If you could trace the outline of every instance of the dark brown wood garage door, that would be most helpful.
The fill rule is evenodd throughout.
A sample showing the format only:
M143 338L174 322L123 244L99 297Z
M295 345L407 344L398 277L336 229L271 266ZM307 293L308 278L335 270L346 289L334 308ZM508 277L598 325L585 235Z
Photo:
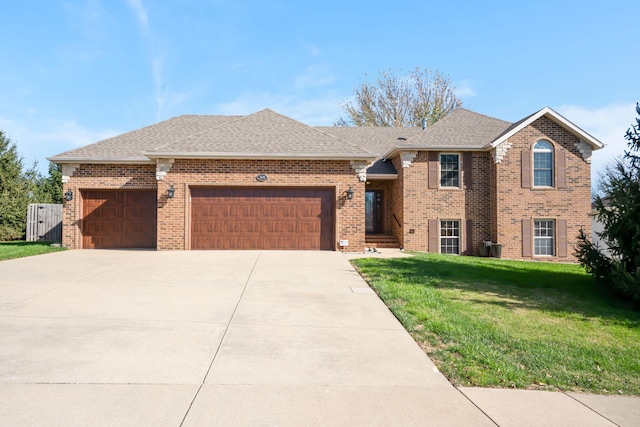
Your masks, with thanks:
M83 217L82 222L83 248L87 249L144 248L156 248L156 226L157 210L156 191L137 191L87 190L82 190L82 206Z
M192 193L191 249L287 249L334 250L334 198L332 189L312 188L192 188Z

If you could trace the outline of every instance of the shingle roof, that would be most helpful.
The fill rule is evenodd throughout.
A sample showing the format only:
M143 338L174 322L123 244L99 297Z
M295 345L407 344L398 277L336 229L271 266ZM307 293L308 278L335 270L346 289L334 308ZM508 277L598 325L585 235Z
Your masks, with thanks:
M284 156L322 158L376 158L375 154L365 148L277 113L269 109L265 109L256 113L232 120L215 127L163 145L157 145L155 149L143 151L146 156L153 158L162 157L213 156L250 157L261 156Z
M183 115L155 124L76 149L65 152L49 158L53 162L60 160L73 161L74 159L80 161L89 159L98 160L112 160L149 161L149 158L141 153L146 150L151 150L163 145L180 140L191 135L237 119L242 116L213 116Z
M282 157L341 159L362 159L371 160L403 150L456 149L490 149L492 143L497 143L540 114L548 114L560 124L581 135L596 148L603 145L547 107L513 124L464 109L458 109L425 130L418 127L409 128L377 127L312 127L267 109L245 116L183 115L48 158L55 163L150 163L157 158L247 157L251 158Z
M398 145L404 147L409 147L414 146L422 148L432 147L437 148L445 147L470 148L484 147L489 144L494 140L512 125L511 123L484 115L476 113L466 109L460 108L455 111L420 133L403 143Z
M380 156L384 154L396 146L405 142L409 139L423 132L422 127L408 127L404 128L396 127L374 127L370 126L356 127L330 126L332 127L315 127L318 129L342 139L350 141L355 144L364 147Z

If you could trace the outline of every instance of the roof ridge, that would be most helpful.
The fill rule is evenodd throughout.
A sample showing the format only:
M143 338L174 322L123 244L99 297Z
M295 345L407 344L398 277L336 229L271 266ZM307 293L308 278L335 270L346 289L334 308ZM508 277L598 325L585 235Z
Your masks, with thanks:
M151 149L144 151L144 155L158 155L169 156L173 153L180 155L186 150L193 150L200 153L209 152L202 147L212 147L211 152L219 150L230 153L234 146L242 146L258 152L262 150L266 153L277 151L287 152L326 153L340 147L336 153L359 153L366 156L373 156L377 153L352 141L329 133L268 108L265 108L256 112L206 128L179 139L168 141ZM299 148L290 148L293 143Z
M179 138L169 143L164 144L156 147L152 150L147 150L148 152L161 151L161 149L188 139L212 130L225 125L226 125L240 120L248 116L237 115L239 116L233 115L183 115L177 117L183 117L187 116L196 117L225 117L234 118L229 122L222 122L199 132L196 132L182 138Z

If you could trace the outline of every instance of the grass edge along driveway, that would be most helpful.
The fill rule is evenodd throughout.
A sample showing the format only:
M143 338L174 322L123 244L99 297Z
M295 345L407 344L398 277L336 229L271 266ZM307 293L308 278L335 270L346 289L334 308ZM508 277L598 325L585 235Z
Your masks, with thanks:
M37 242L15 241L11 241L9 242L0 242L0 261L4 260L13 259L59 251L67 249L59 246L51 246L51 242Z
M456 386L470 386L573 391L603 394L640 395L640 314L604 293L579 265L516 261L434 254L417 254L413 257L392 259L363 258L351 261L355 267L449 380Z

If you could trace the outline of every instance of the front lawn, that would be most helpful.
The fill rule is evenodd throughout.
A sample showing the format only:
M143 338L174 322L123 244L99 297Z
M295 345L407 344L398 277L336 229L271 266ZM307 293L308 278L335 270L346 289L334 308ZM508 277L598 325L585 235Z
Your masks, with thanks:
M59 247L52 247L51 243L41 242L12 241L10 242L0 242L0 261L4 260L24 257L65 250L65 248Z
M584 391L589 393L640 395L640 314L613 299L599 289L591 278L578 265L526 262L432 254L419 254L411 258L389 259L364 258L352 261L355 266L450 381L458 386L510 387L532 389Z

